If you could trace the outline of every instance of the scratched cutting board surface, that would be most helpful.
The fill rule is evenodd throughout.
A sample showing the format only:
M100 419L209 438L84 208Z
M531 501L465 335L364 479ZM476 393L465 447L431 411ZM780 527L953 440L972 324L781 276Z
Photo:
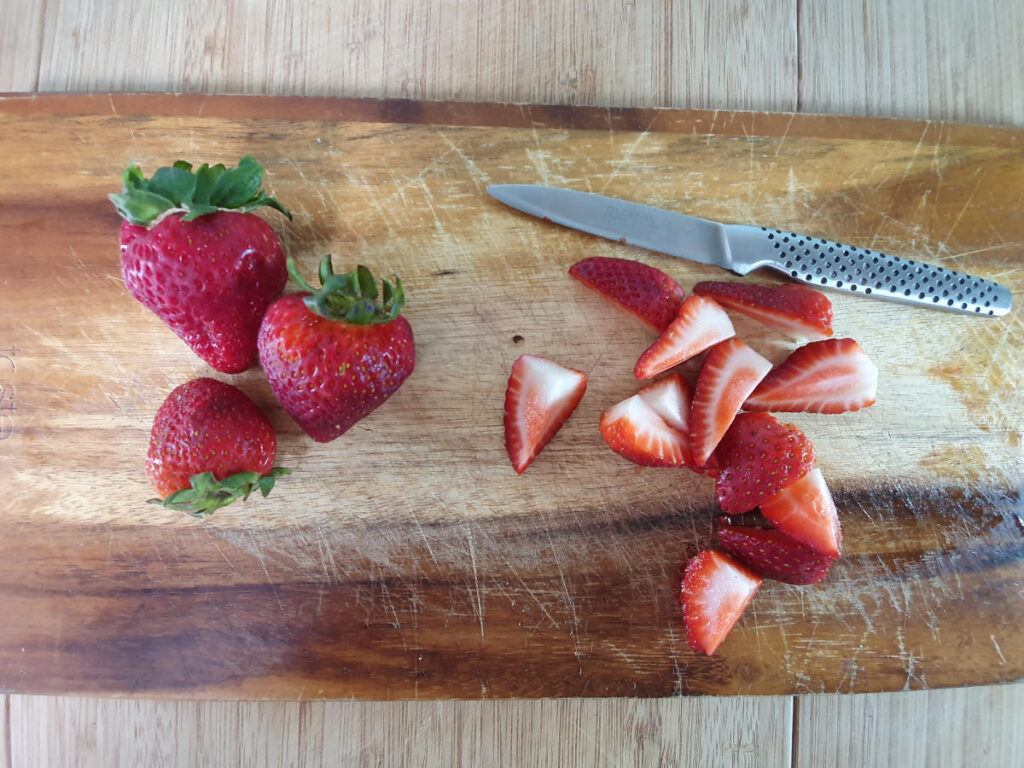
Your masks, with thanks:
M813 440L845 525L845 556L820 585L795 587L768 582L714 659L688 650L678 608L678 580L686 559L711 542L713 483L684 470L638 468L609 452L596 429L600 411L636 390L631 366L653 337L643 326L567 276L568 266L587 255L628 256L662 268L688 288L701 279L734 279L722 271L588 237L512 212L484 194L487 183L544 183L597 191L727 222L750 222L828 237L997 279L1022 299L1024 132L943 124L810 116L161 95L0 98L0 690L160 696L286 698L537 697L869 691L988 683L1024 677L1024 510L1021 503L1024 358L1020 307L1004 319L968 317L832 293L837 336L857 338L880 366L879 403L857 414L786 416ZM143 465L153 415L171 388L211 371L125 291L120 277L116 214L106 198L131 160L149 172L176 159L232 163L249 152L267 166L266 186L296 214L294 223L269 215L285 246L308 273L324 253L404 278L417 345L417 370L392 400L333 444L314 444L280 411L258 369L229 378L265 408L279 433L279 463L295 470L268 499L252 499L200 521L149 505ZM509 366L522 352L544 355L589 373L590 389L573 417L524 476L513 473L503 448L502 407ZM752 322L736 319L739 336L777 363L793 344Z

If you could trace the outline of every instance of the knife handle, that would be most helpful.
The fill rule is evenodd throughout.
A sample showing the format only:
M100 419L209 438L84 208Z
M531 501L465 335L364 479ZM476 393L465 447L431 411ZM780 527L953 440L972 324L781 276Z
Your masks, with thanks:
M814 286L969 314L992 316L1006 315L1012 307L1012 295L1006 287L992 281L867 249L782 230L746 225L728 225L726 231L734 271L744 274L760 267L768 267L784 273L791 278Z

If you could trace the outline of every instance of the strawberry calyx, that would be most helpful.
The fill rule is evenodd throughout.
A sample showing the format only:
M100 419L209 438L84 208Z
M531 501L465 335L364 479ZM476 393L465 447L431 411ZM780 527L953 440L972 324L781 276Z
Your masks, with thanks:
M385 324L397 318L405 301L401 279L396 277L394 284L382 278L379 292L372 272L367 267L360 265L353 271L341 274L334 273L330 254L322 259L319 268L319 276L322 287L318 290L312 287L298 271L293 258L288 256L287 265L289 274L301 290L310 293L302 300L311 311L329 320L346 322L355 325Z
M143 174L139 166L130 164L122 176L123 188L121 194L110 194L109 198L121 216L132 224L150 227L172 213L183 213L182 219L188 221L219 211L250 212L265 206L273 208L292 219L291 213L276 199L265 194L261 187L264 168L251 156L244 156L236 167L226 168L223 164L209 165L204 163L194 170L190 163L180 160L168 167L160 167L149 180Z
M283 467L274 467L267 474L262 476L253 471L236 473L218 481L212 472L204 472L193 475L190 479L191 487L177 491L162 500L158 498L149 499L149 503L159 504L165 508L188 513L194 517L203 517L240 499L245 501L253 491L259 490L263 497L268 496L278 477L291 474L291 470Z

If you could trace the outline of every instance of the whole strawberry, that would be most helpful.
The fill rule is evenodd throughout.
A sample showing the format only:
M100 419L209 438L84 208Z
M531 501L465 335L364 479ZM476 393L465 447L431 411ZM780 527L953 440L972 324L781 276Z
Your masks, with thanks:
M415 356L412 326L399 313L405 301L401 281L383 281L379 293L372 273L363 265L346 274L334 274L330 256L325 256L320 266L321 289L317 292L296 271L294 261L288 258L288 272L304 292L284 296L269 307L260 327L258 345L260 362L272 389L286 412L317 442L327 442L337 438L387 400L414 370Z
M231 385L209 378L199 378L182 385L173 390L157 412L152 430L146 466L148 476L155 490L163 498L150 500L168 508L200 515L208 514L258 489L266 497L278 476L291 473L286 469L273 467L276 454L276 436L268 419L246 395Z
M148 181L137 166L130 166L123 175L123 192L109 197L124 220L120 233L122 274L127 288L139 301L158 316L206 362L221 373L236 373L246 370L254 361L259 324L267 307L281 292L288 279L284 253L271 226L250 212L267 205L291 217L290 212L261 190L263 167L248 155L234 168L204 164L194 171L186 161L158 169Z

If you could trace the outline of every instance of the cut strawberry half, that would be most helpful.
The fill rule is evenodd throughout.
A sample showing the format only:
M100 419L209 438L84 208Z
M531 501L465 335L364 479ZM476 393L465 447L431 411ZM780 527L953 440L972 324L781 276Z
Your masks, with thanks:
M646 385L640 389L637 393L648 405L672 427L685 435L689 435L689 419L691 396L690 386L680 374L675 373Z
M676 316L685 296L685 291L673 278L658 269L639 262L627 259L602 257L590 257L575 264L569 269L569 274L633 314L657 332L663 330Z
M830 555L823 555L781 531L749 527L734 526L721 520L715 522L720 545L726 552L744 564L760 576L785 583L801 585L816 583L825 577L835 557Z
M686 466L689 462L689 450L686 436L672 427L639 395L634 395L607 409L601 416L600 431L607 444L618 454L639 465L657 467L675 467Z
M774 496L760 503L761 514L777 528L822 555L839 557L841 549L841 528L836 507L820 469L815 468Z
M504 421L506 449L516 472L522 474L552 438L579 403L586 390L587 376L580 371L564 367L540 356L522 355L513 365L506 392Z
M709 282L698 283L693 290L694 294L712 297L726 308L734 310L797 339L821 339L832 335L833 310L830 300L820 292L802 285L785 284L778 286L770 286L731 282Z
M744 404L744 409L751 411L811 412L832 414L858 410L873 404L876 400L878 369L856 341L849 339L829 339L810 343L797 349L781 364L769 373Z
M683 576L680 596L688 643L694 651L712 655L729 633L753 598L761 584L762 579L728 556L714 550L704 550L689 561Z
M797 427L779 422L773 415L764 413L741 413L735 419L713 456L720 468L716 481L716 496L724 512L735 514L749 511L805 476L814 466L814 446Z
M716 447L730 426L745 400L771 369L771 363L738 338L731 338L714 346L705 359L697 382L690 415L690 443L693 460L697 466L705 465Z
M717 343L736 335L731 322L723 308L712 299L699 296L690 296L682 304L677 315L647 350L639 358L634 371L636 377L640 379L651 378L693 357Z

